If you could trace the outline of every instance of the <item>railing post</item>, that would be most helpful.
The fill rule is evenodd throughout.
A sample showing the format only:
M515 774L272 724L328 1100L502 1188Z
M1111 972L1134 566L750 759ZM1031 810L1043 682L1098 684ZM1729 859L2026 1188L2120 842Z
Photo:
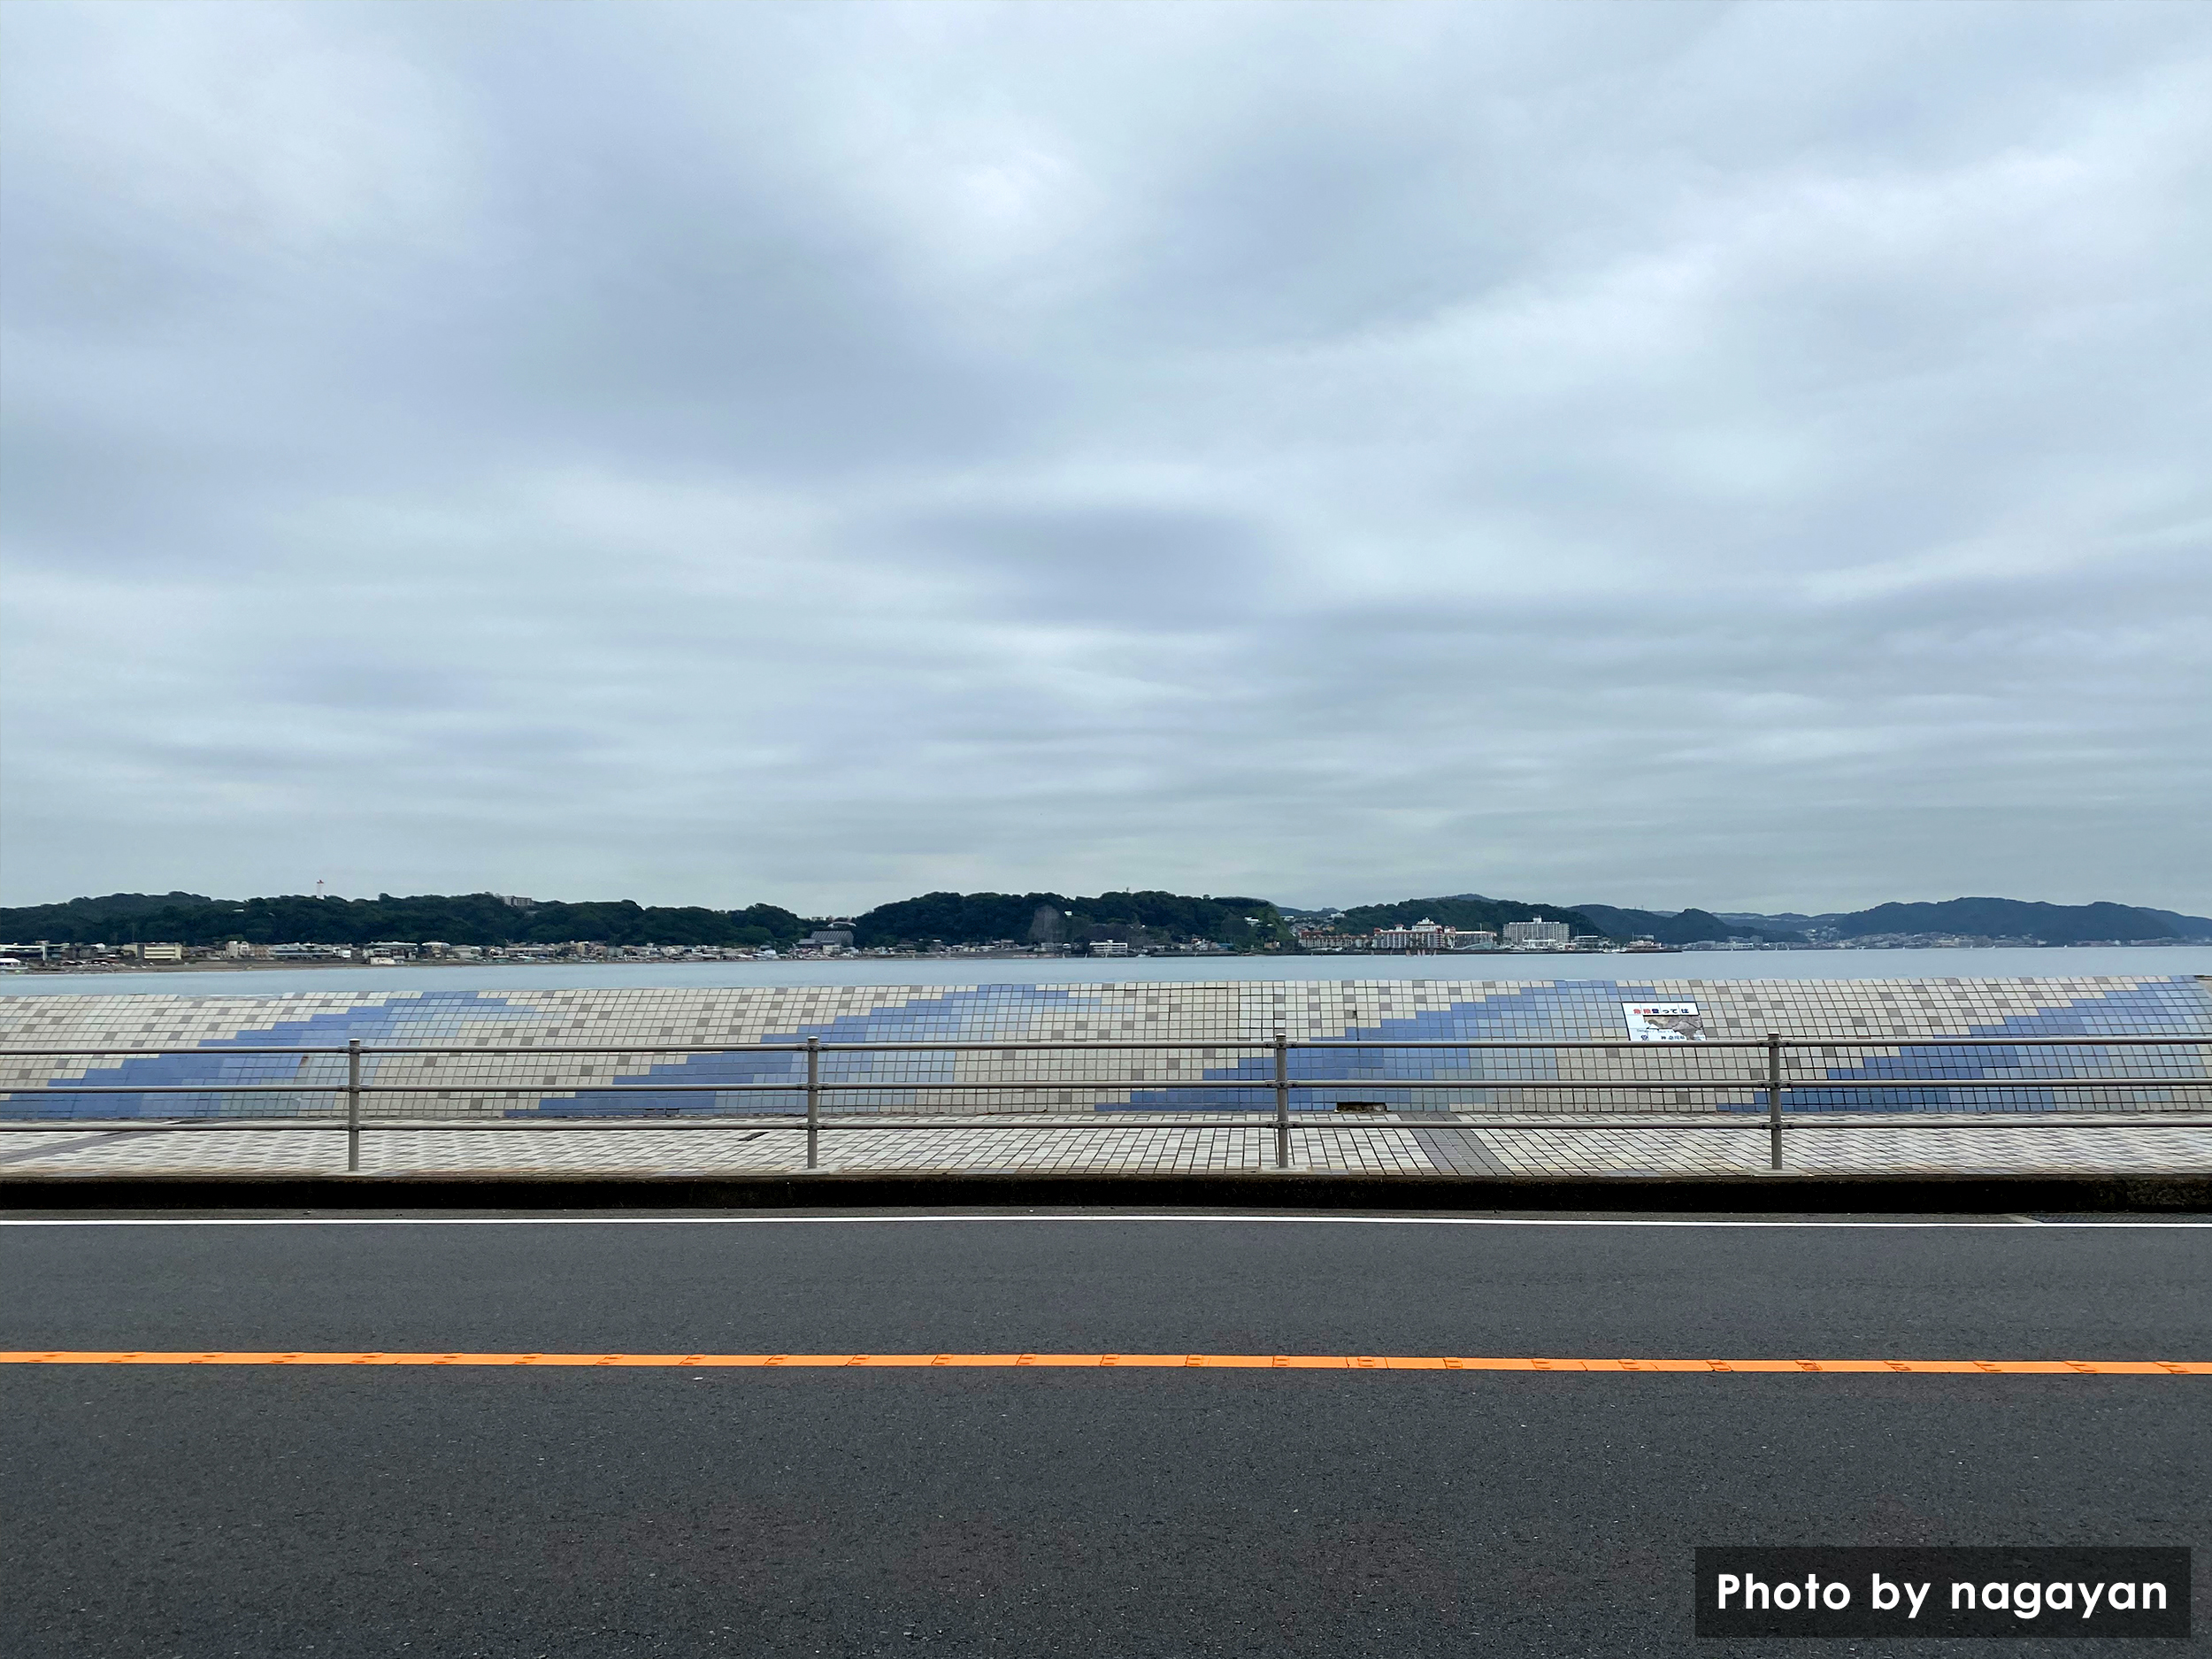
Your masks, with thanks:
M1279 1030L1273 1036L1275 1115L1275 1167L1279 1170L1287 1169L1289 1158L1289 1093L1286 1033Z
M347 1117L348 1145L347 1170L349 1173L358 1172L360 1165L360 1123L362 1046L359 1038L349 1039L348 1045Z
M807 1041L806 1070L806 1168L812 1171L818 1166L818 1145L819 1114L819 1038L810 1036Z
M1778 1033L1770 1033L1767 1036L1767 1087L1770 1134L1770 1168L1779 1171L1783 1166L1783 1126L1781 1109L1782 1087L1782 1040Z

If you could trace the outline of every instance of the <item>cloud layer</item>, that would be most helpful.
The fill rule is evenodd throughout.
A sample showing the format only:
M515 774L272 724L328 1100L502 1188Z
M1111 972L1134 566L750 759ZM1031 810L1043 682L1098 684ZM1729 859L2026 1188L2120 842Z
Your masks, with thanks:
M1968 892L2212 909L2212 600L2211 15L2179 6L15 6L0 69L6 584L4 887L9 903L117 889L458 891L845 909L934 887L1251 891L1299 904L1473 889L1639 905L1818 910Z

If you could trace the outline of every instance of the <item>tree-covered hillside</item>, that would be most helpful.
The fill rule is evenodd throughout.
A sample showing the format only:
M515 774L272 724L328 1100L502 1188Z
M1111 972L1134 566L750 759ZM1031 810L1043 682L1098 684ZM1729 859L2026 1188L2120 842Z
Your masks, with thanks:
M296 895L225 901L180 893L150 903L144 895L119 895L51 905L0 910L0 935L12 941L49 941L60 943L165 941L214 948L234 939L257 945L300 941L353 945L388 940L489 946L591 941L603 943L756 947L789 944L804 932L807 925L794 913L765 903L728 911L696 907L645 907L630 901L569 903L550 901L521 909L491 894L349 900Z
M127 927L146 915L180 909L237 902L211 899L207 895L175 891L164 895L119 893L96 897L78 897L58 904L0 909L0 928L11 939L29 936L9 928L29 928L35 919L39 935L58 941L70 939L72 934L56 929L74 929L86 939L114 936L96 931L102 926ZM84 928L94 928L94 933L83 934Z
M1597 904L1586 904L1579 907L1607 935L1624 941L1647 936L1663 944L1685 945L1737 938L1747 938L1783 942L1801 942L1802 934L1786 929L1729 923L1708 911L1692 908L1671 915Z
M1774 916L1737 913L1732 919L1756 928L1814 932L1846 940L1883 935L1956 935L1970 937L2032 939L2053 946L2101 940L2139 941L2212 938L2212 918L2108 902L2066 905L1988 897L1969 897L1933 902L1890 902L1857 911Z
M83 944L171 941L211 948L235 939L257 945L300 941L352 945L394 940L489 946L589 941L611 945L790 946L811 926L792 911L764 903L729 911L701 907L645 907L630 901L512 904L492 894L344 899L294 895L234 901L176 891L166 895L121 894L0 910L0 940ZM1815 926L1847 939L1882 934L1944 934L2035 939L2054 946L2098 939L2152 940L2212 935L2207 918L2107 902L2070 906L1991 898L1886 904L1850 914L1722 918L1697 908L1671 915L1601 905L1566 906L1462 894L1351 908L1333 926L1353 934L1430 919L1458 929L1501 932L1506 923L1539 916L1565 922L1574 932L1687 945L1739 936L1792 942ZM1110 937L1141 946L1209 940L1237 949L1290 945L1285 916L1271 902L1248 897L1197 897L1154 890L1072 897L1053 893L933 893L879 906L856 918L856 943L863 947L987 944L995 941L1073 944Z
M234 939L256 945L300 941L355 945L388 940L494 946L587 941L612 945L790 946L811 926L793 912L765 903L727 911L695 907L646 907L632 902L534 902L521 908L491 894L349 900L297 895L231 901L180 893L167 895L119 895L0 910L0 939L108 944L162 941L212 948ZM997 940L1073 944L1104 936L1141 944L1207 940L1240 949L1288 942L1288 929L1271 902L1248 897L1203 898L1154 891L1071 897L1046 892L1023 895L935 893L878 907L856 919L854 941L860 946L987 944Z
M2053 945L2099 939L2150 939L2175 937L2175 927L2154 913L2111 902L2064 906L1992 898L1962 898L1946 902L1888 903L1839 918L1838 932L1843 938L1885 934L1942 933L1993 937L2033 937Z
M985 944L1003 939L1025 943L1079 942L1102 937L1128 939L1134 942L1180 942L1197 938L1242 949L1288 941L1288 928L1271 902L1245 897L1198 897L1145 890L1073 898L1057 894L935 893L878 907L856 918L856 946Z

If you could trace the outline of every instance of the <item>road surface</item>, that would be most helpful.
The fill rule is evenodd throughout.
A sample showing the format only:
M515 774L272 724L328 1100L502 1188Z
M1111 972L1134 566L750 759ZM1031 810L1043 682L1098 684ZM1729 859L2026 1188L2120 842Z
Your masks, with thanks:
M1100 1655L1123 1656L1645 1654L1750 1647L1691 1638L1690 1553L1697 1545L2129 1543L2196 1546L2200 1632L2212 1547L2212 1378L954 1367L899 1370L0 1365L0 1647L18 1655ZM302 1219L282 1225L0 1225L0 1349L67 1352L130 1350L675 1354L1141 1354L1659 1358L2212 1359L2212 1231L2200 1225L1709 1225L1087 1215L1070 1218Z

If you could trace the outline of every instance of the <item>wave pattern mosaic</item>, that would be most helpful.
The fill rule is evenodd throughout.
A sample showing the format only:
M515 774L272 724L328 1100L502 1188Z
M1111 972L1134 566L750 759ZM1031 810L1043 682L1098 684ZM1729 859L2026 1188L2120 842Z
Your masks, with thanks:
M1709 1044L1770 1033L1836 1041L1792 1056L1786 1077L1865 1085L1795 1095L1791 1110L1978 1111L2204 1109L2212 1092L2179 1081L2056 1090L2027 1079L2198 1079L2212 1073L2212 987L2193 976L1930 980L1269 981L886 987L339 992L263 997L36 996L0 1003L0 1048L140 1048L96 1058L0 1057L0 1117L81 1119L322 1115L343 1110L344 1055L254 1055L239 1049L340 1046L464 1052L374 1052L363 1062L370 1116L421 1118L787 1114L802 1107L803 1053L680 1054L652 1049L732 1043L953 1041L987 1044L1086 1041L1196 1042L1196 1049L881 1051L822 1056L825 1110L895 1112L1249 1110L1272 1106L1272 1055L1243 1045L1272 1038L1356 1040L1358 1048L1291 1051L1293 1109L1325 1111L1353 1102L1402 1110L1755 1110L1763 1054ZM1393 1047L1414 1040L1628 1041L1633 1049L1438 1050ZM2039 1038L2186 1035L2204 1042L2172 1048L2055 1048ZM1884 1038L2016 1037L2002 1046L1898 1048ZM1411 1080L1447 1081L1464 1087L1409 1089ZM119 1091L65 1095L73 1084Z

